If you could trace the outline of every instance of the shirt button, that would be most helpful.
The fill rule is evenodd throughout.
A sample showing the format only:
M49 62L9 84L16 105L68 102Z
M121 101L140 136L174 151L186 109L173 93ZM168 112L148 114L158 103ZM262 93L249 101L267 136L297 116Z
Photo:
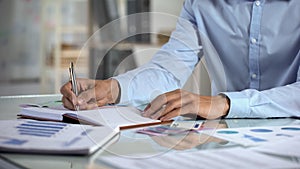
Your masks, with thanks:
M255 73L251 75L251 76L254 80L257 76Z
M254 38L251 38L251 42L252 44L256 44L257 42L258 41Z
M257 0L256 2L255 0L255 5L257 6L261 6L259 5L261 4L259 0Z

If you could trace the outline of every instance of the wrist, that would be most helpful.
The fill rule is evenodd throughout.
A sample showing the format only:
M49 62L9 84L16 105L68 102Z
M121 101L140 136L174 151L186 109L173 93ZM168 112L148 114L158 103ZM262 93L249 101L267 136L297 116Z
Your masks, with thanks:
M115 79L110 78L112 79L110 79L111 83L111 92L113 103L118 103L120 100L121 92L119 82Z
M221 97L223 105L225 105L223 107L222 116L220 117L226 117L228 115L230 107L230 100L226 95L222 94L218 95Z

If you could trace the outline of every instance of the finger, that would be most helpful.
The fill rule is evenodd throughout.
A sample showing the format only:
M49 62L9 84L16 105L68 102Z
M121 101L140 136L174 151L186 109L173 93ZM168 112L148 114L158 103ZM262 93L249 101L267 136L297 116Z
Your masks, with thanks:
M105 99L97 100L97 106L100 107L104 106L108 104L108 102L107 98L103 98Z
M160 110L153 115L151 116L155 118L153 119L158 119L163 116L169 113L174 110L182 107L188 104L189 104L194 101L195 98L191 97L191 95L187 94L183 94L183 96L181 97L173 97L174 99L170 101L168 101L168 102L163 109Z
M158 119L162 116L170 112L174 109L175 109L175 104L176 105L179 105L177 106L176 107L177 108L181 107L180 106L180 104L176 103L181 101L177 99L177 100L170 102L169 102L161 107L160 110L157 111L153 113L150 117L153 119Z
M86 109L89 110L94 109L98 107L98 104L96 103L88 103Z
M168 102L168 105L167 103L164 110L161 114L161 116L163 116L168 113L174 110L175 109L177 109L186 105L187 104L188 104L193 101L193 99L187 95L184 95L184 96L176 98Z
M164 95L160 95L153 100L150 104L149 108L145 111L144 112L143 116L148 117L152 116L153 114L162 108L162 106L166 104L167 103L167 99L165 95L163 94Z
M88 103L84 103L80 105L79 106L80 110L88 110L97 108L98 106L96 102L90 102Z
M71 89L71 83L69 82L65 83L60 89L60 91L63 95L68 93Z
M186 105L185 105L180 108L175 109L160 117L159 119L162 121L170 120L170 119L180 115L188 114L193 113L193 104L188 104Z
M180 115L180 113L182 110L182 108L177 108L179 109L175 109L170 112L169 112L163 116L159 117L159 120L163 121L170 120L170 119Z
M144 110L145 113L149 108L150 108L151 104L148 104Z
M80 93L77 100L78 100L76 104L80 105L78 106L84 106L82 105L88 104L88 102L92 100L96 100L95 92L94 87L93 89L89 89Z
M73 104L69 99L64 96L63 95L62 100L63 106L68 109L74 110L74 105Z
M85 103L84 102L81 106L80 104L80 109L84 110L85 109L89 110L90 109L94 109L98 107L100 107L106 105L107 105L108 101L107 102L107 98L104 98L104 99L96 101L95 99L91 99L89 102Z
M146 111L145 110L143 115L146 117L151 117L154 113L158 111L166 104L170 101L174 99L177 99L181 97L180 90L176 90L174 91L168 92L164 94L160 95L153 100L150 104L150 109L149 107Z
M163 105L159 111L153 113L150 117L150 118L155 119L159 119L159 117L161 117L163 112L165 111L165 107L167 106Z
M67 83L61 87L60 91L62 95L66 98L74 105L78 104L77 103L77 98L73 91L72 90L71 83L69 82Z

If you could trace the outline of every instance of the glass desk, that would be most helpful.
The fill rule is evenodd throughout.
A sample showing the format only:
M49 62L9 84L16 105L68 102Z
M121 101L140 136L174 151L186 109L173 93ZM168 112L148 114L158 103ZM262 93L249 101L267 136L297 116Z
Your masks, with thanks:
M167 136L163 137L157 136L149 136L144 134L140 134L136 132L139 129L122 130L119 137L112 140L113 143L89 156L73 156L51 155L26 154L8 153L1 153L0 157L11 163L17 168L37 168L50 169L57 168L61 169L68 168L111 168L111 166L104 164L101 160L102 157L119 156L130 158L140 158L140 160L165 153L182 152L191 152L209 149L220 149L228 147L240 147L236 144L197 133L189 133L183 136ZM17 114L20 110L19 105L26 103L44 103L50 101L60 100L62 95L30 95L26 96L11 96L0 97L0 120L17 119ZM205 123L208 127L220 128L251 127L258 126L267 126L288 125L294 122L296 119L285 118L283 119L233 119L207 121ZM292 161L300 165L300 159L293 157L288 158L286 157L280 157Z

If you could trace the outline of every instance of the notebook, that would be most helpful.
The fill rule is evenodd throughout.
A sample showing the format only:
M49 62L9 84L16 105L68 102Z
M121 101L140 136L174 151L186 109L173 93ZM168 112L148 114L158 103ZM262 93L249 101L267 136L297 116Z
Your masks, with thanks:
M141 111L133 107L115 106L107 106L96 109L90 110L76 111L68 110L62 107L46 107L30 106L26 106L28 107L23 107L18 115L23 118L27 118L39 120L45 120L65 122L73 123L88 124L98 126L108 126L112 128L129 129L127 128L139 127L145 125L151 125L162 124L161 120L157 120L146 118L141 115ZM167 121L163 123L169 123L172 121Z
M115 141L118 137L119 129L113 129L109 127L105 126L96 126L73 124L64 123L58 122L40 121L24 119L20 119L16 120L0 120L0 126L1 130L0 137L0 151L3 152L31 153L46 154L61 154L84 155L88 155L93 153L97 150L105 147L109 145Z

